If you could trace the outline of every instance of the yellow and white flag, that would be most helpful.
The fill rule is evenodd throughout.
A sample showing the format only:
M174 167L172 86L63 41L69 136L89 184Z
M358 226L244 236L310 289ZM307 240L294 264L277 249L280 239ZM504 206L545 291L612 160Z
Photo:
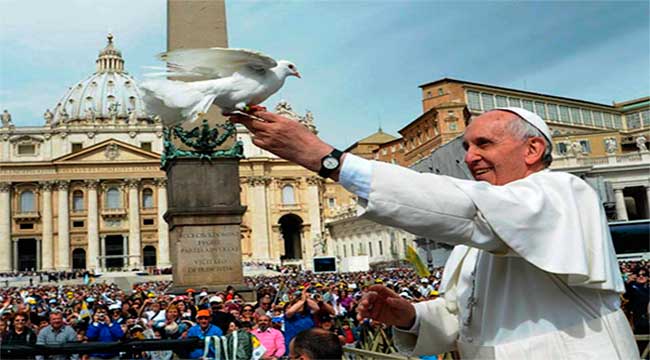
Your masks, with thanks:
M419 277L427 277L431 275L426 265L420 258L415 248L408 244L406 255L406 260L414 266L416 272Z

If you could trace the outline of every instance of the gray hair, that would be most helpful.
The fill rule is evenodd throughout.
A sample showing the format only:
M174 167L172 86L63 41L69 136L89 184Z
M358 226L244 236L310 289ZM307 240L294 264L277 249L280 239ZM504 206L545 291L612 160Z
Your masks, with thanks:
M552 152L552 143L543 135L541 131L526 121L522 119L517 116L513 121L511 121L506 125L506 129L513 135L523 140L533 137L540 137L544 139L545 149L542 158L542 162L545 168L549 167L553 161Z

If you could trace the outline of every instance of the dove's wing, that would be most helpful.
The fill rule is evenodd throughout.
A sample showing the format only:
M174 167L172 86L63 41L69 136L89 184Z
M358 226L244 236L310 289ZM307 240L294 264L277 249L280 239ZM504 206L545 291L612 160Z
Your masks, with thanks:
M243 68L247 67L260 72L274 67L278 64L274 59L262 53L244 49L216 48L192 49L180 49L160 54L157 58L168 63L168 71L157 75L172 76L179 80L191 81L212 79L225 77L229 76Z

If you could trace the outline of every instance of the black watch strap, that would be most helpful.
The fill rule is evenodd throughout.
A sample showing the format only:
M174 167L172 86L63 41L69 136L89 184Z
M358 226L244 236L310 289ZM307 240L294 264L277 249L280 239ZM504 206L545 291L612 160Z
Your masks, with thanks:
M341 166L341 158L344 153L337 149L333 149L332 152L325 156L321 160L321 167L318 173L318 175L324 178L328 178L331 174ZM337 167L332 168L328 168L323 164L330 159L335 159L338 163Z

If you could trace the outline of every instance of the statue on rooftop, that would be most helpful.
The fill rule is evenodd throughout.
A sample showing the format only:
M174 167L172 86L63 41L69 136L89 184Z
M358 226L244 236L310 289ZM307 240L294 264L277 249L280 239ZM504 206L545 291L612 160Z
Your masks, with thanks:
M5 109L0 117L2 124L3 127L10 127L14 124L12 124L12 119L11 114L7 111L9 110Z
M643 135L641 135L636 138L636 145L640 152L644 152L648 151L647 145L646 144L647 140L645 136Z
M94 123L95 121L95 110L90 107L88 107L85 111L86 120L90 123Z
M50 125L54 116L50 109L46 109L46 111L43 116L44 116L45 123L46 125Z
M63 107L62 107L59 113L61 120L60 122L64 123L68 122L69 118L69 116L65 108Z

